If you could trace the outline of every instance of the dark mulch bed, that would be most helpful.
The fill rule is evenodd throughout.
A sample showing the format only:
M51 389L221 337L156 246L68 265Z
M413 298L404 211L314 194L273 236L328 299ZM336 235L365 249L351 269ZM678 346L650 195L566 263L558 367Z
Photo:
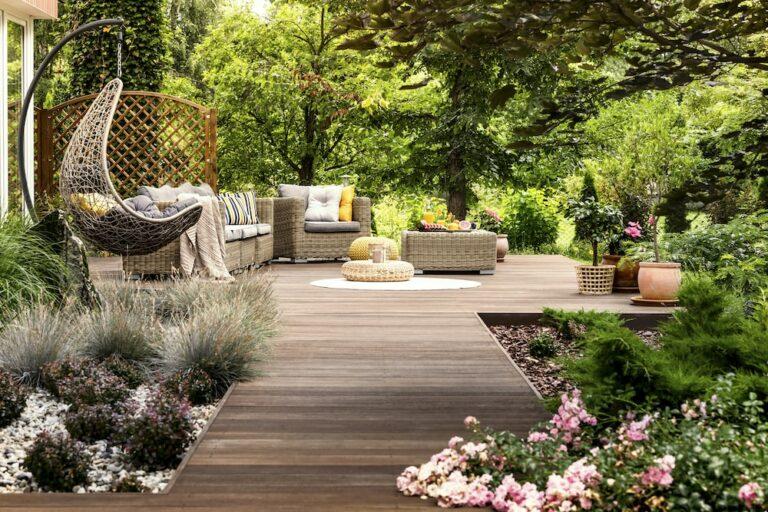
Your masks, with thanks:
M531 325L491 326L491 331L516 364L542 396L546 398L557 396L572 389L573 385L562 374L563 367L556 362L558 357L580 357L580 352L577 341L567 339L561 336L555 328L535 324ZM550 357L539 357L532 355L529 349L529 343L533 340L542 336L549 336L553 341L555 355ZM635 331L643 341L653 348L658 348L660 344L659 333L651 330Z

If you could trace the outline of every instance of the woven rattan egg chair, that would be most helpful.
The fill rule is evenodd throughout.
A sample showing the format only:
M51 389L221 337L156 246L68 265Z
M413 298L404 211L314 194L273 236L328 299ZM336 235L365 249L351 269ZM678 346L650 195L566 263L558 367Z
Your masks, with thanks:
M194 204L169 217L163 218L149 218L136 211L124 202L116 190L111 180L107 159L107 144L114 116L123 87L122 81L117 78L108 83L91 105L79 124L64 154L60 174L60 192L72 217L75 228L99 249L122 255L141 255L151 253L169 244L197 223L202 211L201 204Z

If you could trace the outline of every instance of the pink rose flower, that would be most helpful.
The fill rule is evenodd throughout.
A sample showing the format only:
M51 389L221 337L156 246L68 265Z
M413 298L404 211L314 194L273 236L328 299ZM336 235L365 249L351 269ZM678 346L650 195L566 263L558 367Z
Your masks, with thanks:
M738 498L747 508L751 508L753 504L757 504L762 503L763 491L760 485L755 482L749 482L741 487L738 492Z
M468 428L472 428L478 425L480 423L479 422L476 417L472 416L467 416L464 420L464 426Z
M656 465L650 467L642 474L641 479L642 484L647 487L655 485L661 487L668 487L674 482L671 473L675 466L675 457L670 455L666 455L663 457L655 460Z

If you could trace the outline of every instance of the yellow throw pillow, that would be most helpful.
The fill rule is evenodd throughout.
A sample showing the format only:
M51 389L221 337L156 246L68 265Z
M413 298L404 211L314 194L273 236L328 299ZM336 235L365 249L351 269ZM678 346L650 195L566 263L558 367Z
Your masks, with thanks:
M341 222L348 221L352 221L352 206L355 195L355 185L351 185L343 188L342 193L339 210L339 221Z
M117 206L117 202L111 197L97 193L75 193L70 196L71 203L84 212L89 213L97 217L102 217L108 213L113 208Z

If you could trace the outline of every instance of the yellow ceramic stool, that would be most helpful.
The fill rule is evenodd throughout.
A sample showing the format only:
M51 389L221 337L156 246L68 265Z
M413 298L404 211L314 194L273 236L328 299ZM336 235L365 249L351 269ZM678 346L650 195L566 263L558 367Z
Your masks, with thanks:
M399 249L397 244L391 239L384 237L360 237L353 241L348 251L348 255L351 260L366 260L370 258L369 249L369 244L376 243L384 244L387 252L387 259L391 260L395 260L399 259Z

